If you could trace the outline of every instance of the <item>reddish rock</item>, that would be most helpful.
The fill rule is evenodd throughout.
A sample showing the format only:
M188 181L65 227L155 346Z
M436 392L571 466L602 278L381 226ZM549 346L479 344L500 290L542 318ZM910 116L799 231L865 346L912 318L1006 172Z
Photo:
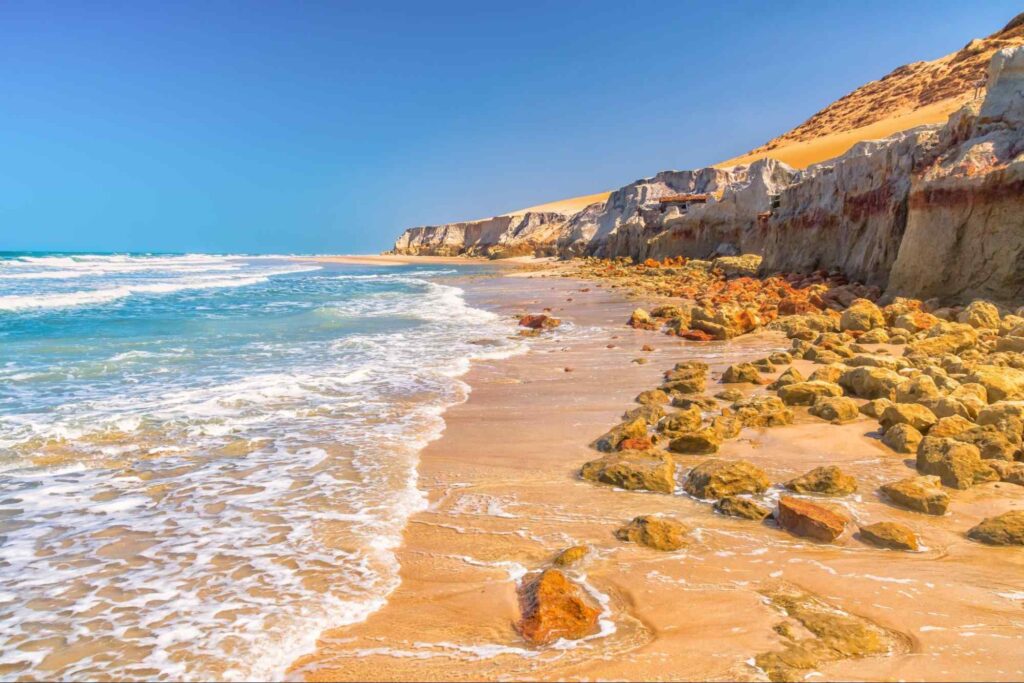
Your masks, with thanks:
M538 330L556 327L562 322L558 319L544 314L538 315L525 315L519 319L519 325L526 328Z
M532 579L523 583L519 591L521 618L518 627L523 637L531 643L537 645L549 644L562 638L578 639L597 632L599 609L593 605L582 589L557 569L547 569Z
M824 507L801 499L785 496L780 499L777 520L781 527L797 535L824 542L832 542L844 532L847 519Z
M710 334L702 330L694 330L681 330L678 334L678 336L691 341L698 341L702 342L711 341L715 338Z

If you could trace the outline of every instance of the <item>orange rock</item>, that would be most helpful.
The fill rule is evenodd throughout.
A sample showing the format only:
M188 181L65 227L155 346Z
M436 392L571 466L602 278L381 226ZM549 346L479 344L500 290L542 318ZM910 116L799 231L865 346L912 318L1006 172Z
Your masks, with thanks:
M693 341L702 341L700 342L710 341L714 339L710 334L702 330L681 330L677 335L681 337Z
M802 499L784 496L779 501L779 507L777 520L780 526L794 534L825 542L832 542L842 534L845 529L847 520L829 509Z
M544 314L538 315L525 315L519 319L519 325L531 329L541 329L557 327L562 322L558 319Z
M524 638L536 645L550 644L561 638L578 639L596 632L599 612L579 586L571 581L558 569L547 569L531 580L524 582L519 591L521 619L517 627Z

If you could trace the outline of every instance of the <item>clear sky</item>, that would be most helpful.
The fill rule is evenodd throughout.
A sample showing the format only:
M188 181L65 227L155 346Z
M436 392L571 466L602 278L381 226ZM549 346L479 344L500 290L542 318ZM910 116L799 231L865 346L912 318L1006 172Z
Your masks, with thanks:
M706 166L749 149L792 127L843 94L907 62L939 57L1000 28L1021 9L1018 2L948 0L843 2L508 2L470 1L194 2L2 0L0 15L0 250L327 252L379 252L405 227L487 216L559 198L612 189L660 170Z

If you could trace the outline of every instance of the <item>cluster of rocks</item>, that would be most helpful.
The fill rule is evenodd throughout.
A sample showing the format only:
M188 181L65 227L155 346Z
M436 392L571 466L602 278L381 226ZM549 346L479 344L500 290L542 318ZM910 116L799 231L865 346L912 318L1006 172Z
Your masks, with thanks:
M914 454L915 475L881 485L880 494L893 505L926 514L945 514L953 491L988 482L1024 483L1024 308L1010 313L982 300L956 309L899 297L882 306L868 298L848 297L858 286L847 283L820 290L814 285L792 291L811 292L805 299L811 311L778 315L780 293L792 298L791 290L763 280L760 287L743 284L743 290L776 307L773 327L792 339L791 350L726 368L719 381L724 384L766 385L766 391L749 394L731 388L708 397L709 367L700 361L681 362L665 372L662 384L635 397L638 406L623 413L622 421L591 444L605 454L580 468L583 479L627 489L676 494L678 461L682 456L711 455L746 427L764 428L792 424L797 409L833 424L868 418L877 419L882 442L898 453ZM857 482L834 466L823 466L784 484L788 491L772 510L758 501L771 484L765 472L747 461L711 458L694 466L682 481L681 489L695 498L711 501L718 513L757 520L772 517L782 529L826 543L837 539L850 525L844 513L805 496L844 496L856 491ZM654 521L639 517L617 533L618 538L668 550L685 544L686 529L665 530L673 521ZM966 534L983 543L1024 545L1024 512L1011 512L985 520ZM650 312L635 310L628 324L643 329L676 328L688 317L687 330L706 322L696 307L665 305ZM880 547L913 551L919 546L914 532L903 525L884 521L860 527L859 539ZM818 366L806 377L791 363L799 357ZM824 299L823 294L841 288L842 295Z

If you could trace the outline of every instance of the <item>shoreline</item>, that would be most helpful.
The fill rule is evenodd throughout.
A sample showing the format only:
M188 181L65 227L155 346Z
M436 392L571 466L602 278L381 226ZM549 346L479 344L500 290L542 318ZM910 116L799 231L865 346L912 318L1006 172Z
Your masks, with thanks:
M1007 653L1006 638L1020 640L1015 624L1020 608L1020 557L969 542L958 531L990 514L994 505L982 486L960 493L956 515L930 519L886 505L873 493L879 483L907 473L905 462L878 444L870 419L834 426L799 411L795 425L747 430L723 446L718 458L743 458L765 469L773 482L784 481L820 464L838 463L862 482L862 492L845 504L855 520L895 519L916 527L927 550L906 554L870 549L848 536L828 547L790 536L773 526L714 515L708 504L686 496L621 491L579 480L578 467L599 455L586 445L613 425L638 392L657 385L661 372L681 360L704 358L716 377L725 366L789 346L783 335L761 332L722 343L695 343L623 326L636 301L589 280L504 272L461 282L468 302L503 315L547 309L573 326L537 337L528 353L504 359L476 361L461 379L472 388L467 400L444 412L445 432L419 453L419 487L428 497L428 509L411 517L398 550L401 584L367 621L322 633L316 651L293 662L288 676L304 680L595 679L763 679L765 674L748 663L759 653L783 650L786 642L775 629L784 617L765 598L766 590L795 587L899 635L900 650L886 656L835 661L817 669L828 678L944 678L951 671L970 671L972 677L1014 680L1024 669L1024 655ZM614 632L563 647L530 647L518 635L517 579L546 566L559 551L581 543L594 548L590 561L574 575L594 597L606 596L606 616ZM664 553L617 541L611 532L634 516L651 513L671 514L694 529L699 540L681 551ZM685 456L679 459L688 468L708 456ZM975 627L969 639L958 633L967 624ZM808 361L795 361L800 370L814 369ZM642 355L651 361L643 365L631 362ZM762 390L741 384L747 394Z

